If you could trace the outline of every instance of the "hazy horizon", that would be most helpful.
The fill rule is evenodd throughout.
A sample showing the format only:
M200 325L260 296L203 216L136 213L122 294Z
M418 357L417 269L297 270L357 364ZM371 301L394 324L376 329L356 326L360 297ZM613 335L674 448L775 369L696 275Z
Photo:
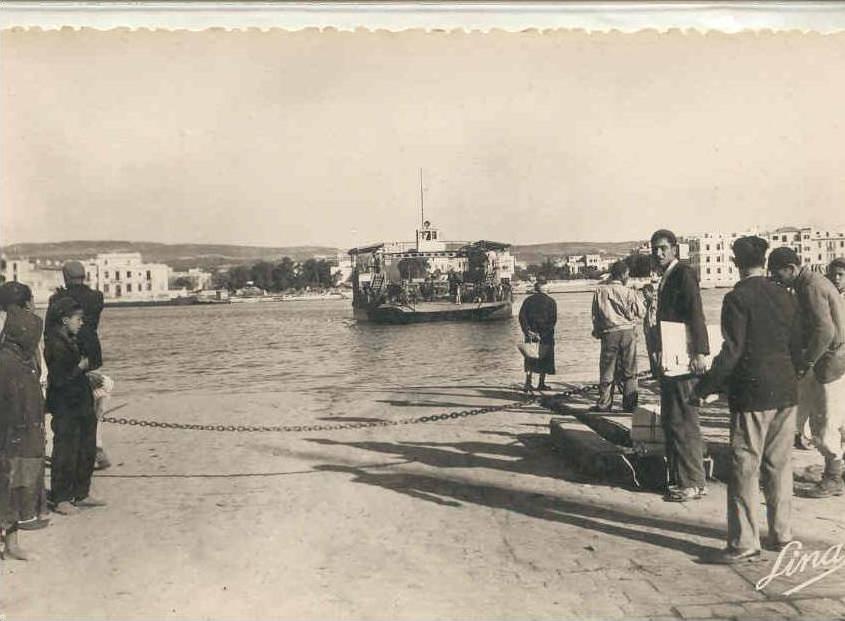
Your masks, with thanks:
M845 87L840 79L845 53L845 35L779 34L538 33L226 32L30 31L0 33L2 84L2 132L0 244L90 239L265 246L321 245L342 248L383 240L412 240L420 215L419 168L425 169L425 215L451 240L493 239L520 245L574 239L591 244L647 239L656 228L670 228L679 234L799 225L837 226L845 196L839 153L845 140Z

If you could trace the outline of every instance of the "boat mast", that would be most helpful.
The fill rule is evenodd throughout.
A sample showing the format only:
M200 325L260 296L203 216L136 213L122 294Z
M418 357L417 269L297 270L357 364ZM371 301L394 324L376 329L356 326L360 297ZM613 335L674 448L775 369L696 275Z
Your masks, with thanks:
M421 217L421 229L423 228L425 220L424 213L424 202L423 179L423 169L421 168L419 169L420 183L420 195Z

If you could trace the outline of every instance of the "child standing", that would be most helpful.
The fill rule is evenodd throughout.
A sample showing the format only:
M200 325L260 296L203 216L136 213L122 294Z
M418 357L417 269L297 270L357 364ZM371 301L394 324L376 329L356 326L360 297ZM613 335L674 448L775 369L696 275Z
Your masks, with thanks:
M89 360L81 355L75 338L83 324L83 309L73 298L64 298L56 302L50 317L51 323L45 336L45 357L48 368L47 406L52 415L51 426L54 434L51 464L51 491L50 498L56 512L65 515L76 513L79 506L105 506L105 502L94 497L89 493L96 456L96 442L97 420L91 386L86 374L89 367Z
M5 309L7 313L0 346L0 525L2 529L3 557L26 560L30 557L18 544L18 531L42 528L50 521L39 517L42 500L44 469L44 411L38 360L38 344L41 338L42 321L26 307L10 304Z

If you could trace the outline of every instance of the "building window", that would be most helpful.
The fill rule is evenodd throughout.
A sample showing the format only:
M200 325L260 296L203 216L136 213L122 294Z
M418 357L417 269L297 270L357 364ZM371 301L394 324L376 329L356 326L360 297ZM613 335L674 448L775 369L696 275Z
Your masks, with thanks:
M107 279L109 278L109 273L106 269L106 271L104 271L104 278Z
M818 260L821 261L822 259L822 254L818 254Z
M131 293L132 291L132 285L131 283L127 283L126 288L127 293Z
M708 266L708 268L706 268L706 272L708 275L711 274L711 270Z
M104 293L109 293L110 288L109 285L110 284L105 284L104 283L103 288Z
M787 237L788 236L784 235L781 237L781 241L785 242L787 241Z
M721 268L717 268L717 273L720 274L721 274Z
M127 279L131 278L131 271L127 270L126 273L126 277Z
M717 256L716 258L716 262L721 262L721 258L722 258L721 256Z
M149 291L153 290L152 289L152 284L151 282L147 282L146 286L146 290Z
M146 278L149 282L152 278L151 270L147 270L146 273Z
M710 261L710 256L706 256L705 261L705 262L709 263Z
M86 279L90 281L91 279L91 275L89 270L87 273L86 271Z

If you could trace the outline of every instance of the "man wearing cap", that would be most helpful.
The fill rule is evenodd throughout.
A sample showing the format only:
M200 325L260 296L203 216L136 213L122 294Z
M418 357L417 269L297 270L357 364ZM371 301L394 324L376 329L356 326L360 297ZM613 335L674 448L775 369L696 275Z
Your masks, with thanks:
M697 277L691 267L680 262L678 257L679 247L677 239L673 232L663 229L655 232L651 238L652 254L662 275L658 289L657 317L659 322L673 322L686 324L691 350L688 374L677 377L662 376L660 383L661 423L664 431L670 482L665 499L674 502L684 502L701 498L706 492L703 458L703 444L699 421L699 408L690 402L697 377L707 370L705 356L709 354L709 342Z
M723 299L721 318L723 345L709 372L703 376L694 389L696 399L725 390L728 395L730 418L731 471L728 486L727 520L728 524L727 548L714 558L716 563L730 564L757 560L761 557L758 513L760 474L767 508L769 529L768 547L780 551L792 540L790 521L792 490L791 452L797 399L797 384L795 366L800 361L801 347L800 323L796 301L788 291L765 278L765 259L768 243L757 235L738 238L733 245L733 261L740 273L740 280Z
M797 296L802 328L802 355L798 367L799 382L798 389L798 430L803 430L803 424L808 418L814 444L825 459L825 470L821 482L805 495L815 499L842 495L845 491L843 479L843 442L845 438L845 376L835 379L820 377L815 367L823 357L842 351L845 346L845 303L834 285L826 278L803 265L795 251L787 246L772 250L768 260L768 268L774 279L782 284L793 288Z
M89 371L94 371L103 365L101 345L98 334L98 328L104 304L103 295L100 291L92 290L85 282L86 275L84 266L78 261L67 261L62 269L66 287L58 289L50 298L46 317L49 324L57 302L64 298L71 298L83 308L83 325L76 338L81 355L89 360ZM100 432L97 439L97 469L107 468L110 463L103 448ZM96 383L101 383L101 378L106 377L99 374L94 374L88 379L94 379ZM46 333L44 338L50 338Z

